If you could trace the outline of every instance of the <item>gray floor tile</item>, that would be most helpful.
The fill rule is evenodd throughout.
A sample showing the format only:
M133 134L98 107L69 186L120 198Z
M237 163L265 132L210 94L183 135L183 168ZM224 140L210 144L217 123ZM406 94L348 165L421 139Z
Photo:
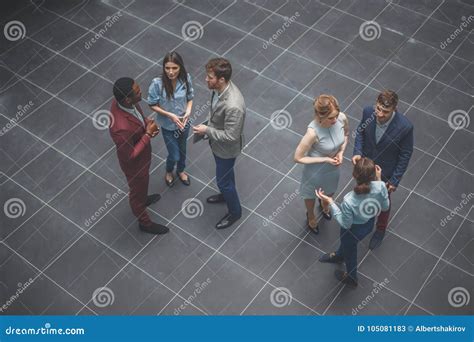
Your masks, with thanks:
M469 294L472 289L472 277L441 261L436 267L421 291L415 302L419 305L426 308L435 314L440 315L472 315L473 311L472 305Z
M472 34L465 29L448 44L444 41L459 27L469 8L466 1L345 1L191 0L137 1L111 0L100 2L51 0L43 3L11 2L2 7L1 26L18 19L25 25L25 38L13 40L0 36L0 147L0 203L5 207L0 216L0 294L3 302L17 291L18 286L39 272L31 265L46 269L45 276L38 277L9 308L6 314L133 315L319 315L367 315L451 315L472 313L472 306L449 304L449 291L463 286L468 292L472 268L472 212L471 208L473 157L471 140ZM207 142L193 143L188 139L186 169L191 177L191 187L178 182L170 189L163 182L166 149L162 137L153 140L149 193L161 193L162 199L147 209L152 220L170 227L168 235L157 236L141 232L129 204L127 184L107 129L95 128L93 117L110 110L113 81L122 76L134 77L146 98L150 82L162 73L162 59L166 52L175 49L181 54L194 83L193 124L203 122L209 111L210 91L207 86L205 64L209 59L223 54L233 65L232 79L244 96L247 108L244 148L236 163L237 186L244 209L243 217L229 229L217 231L215 225L227 211L225 204L209 205L205 198L216 193L215 162ZM320 254L337 249L341 233L336 221L321 220L319 236L307 231L304 204L297 192L303 166L294 164L293 153L314 116L313 99L323 93L335 95L349 120L351 132L335 200L339 201L353 188L351 159L355 133L363 108L374 104L380 89L395 89L401 97L397 108L414 124L415 150L398 190L392 196L391 221L382 247L368 252L369 236L358 245L359 287L355 290L343 288L334 277L335 266L319 263ZM361 35L360 30L373 19L377 24L374 40ZM187 40L183 35L193 21L196 37ZM375 294L374 282L390 281ZM145 116L153 114L150 108L142 101ZM97 292L108 302L99 302Z
M192 298L192 304L209 314L216 315L238 315L246 306L264 284L264 282L242 268L217 253L189 282L179 294L185 298ZM199 294L197 289L200 289Z

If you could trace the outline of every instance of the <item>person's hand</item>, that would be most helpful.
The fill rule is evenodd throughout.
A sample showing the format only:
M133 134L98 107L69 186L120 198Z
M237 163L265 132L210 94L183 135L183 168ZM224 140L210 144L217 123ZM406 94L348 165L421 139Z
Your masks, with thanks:
M335 159L339 162L338 166L342 164L344 156L343 158L343 151L341 151L337 153L335 157Z
M170 117L170 120L179 128L177 129L183 130L184 128L183 122L182 122L180 117L174 114L173 113Z
M151 137L155 137L158 133L159 135L159 129L154 120L149 120L148 122L147 120L146 133L146 134L150 136Z
M339 166L341 164L339 160L335 157L331 158L332 157L326 157L325 160L326 162L332 164L330 165Z
M328 205L332 203L333 201L334 200L330 197L326 195L325 195L324 191L320 188L318 189L316 189L315 192L316 195L322 202L323 207Z
M202 135L206 134L207 128L207 126L203 124L199 124L201 125L193 126L193 132L194 134L198 134Z
M187 124L191 115L191 112L186 112L184 116L183 117L183 125L185 128Z
M393 185L388 182L387 181L386 185L388 192L391 193L396 191L397 187Z
M379 165L375 165L375 169L376 179L377 181L381 181L381 172L382 170L380 166Z
M361 155L354 155L352 158L352 162L354 166L357 162L357 161L361 159Z

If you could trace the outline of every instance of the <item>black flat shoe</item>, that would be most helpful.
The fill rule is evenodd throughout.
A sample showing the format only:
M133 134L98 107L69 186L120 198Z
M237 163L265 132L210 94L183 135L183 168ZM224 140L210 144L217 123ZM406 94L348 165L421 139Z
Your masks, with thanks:
M334 252L330 253L327 253L322 255L319 259L320 262L325 263L335 263L340 264L343 262L343 258L341 257L336 256L336 253Z
M308 213L306 211L307 221L307 229L308 229L313 233L316 235L319 234L319 224L315 227L311 227L309 223Z
M186 174L187 178L188 179L184 180L180 177L178 173L176 173L177 177L184 185L189 186L190 184L190 179L189 175Z
M225 201L224 196L221 194L217 194L219 195L213 195L207 198L207 202L212 204L219 203L224 203Z
M148 196L146 202L146 206L148 206L159 201L161 199L161 195L159 194L153 194Z
M171 180L167 179L166 175L165 177L165 182L168 187L172 187L173 186L175 182L175 177L174 179L173 175Z
M216 224L216 228L219 229L224 229L229 227L238 220L240 219L240 215L239 217L235 217L231 216L233 215L227 214Z
M339 281L348 286L352 288L354 288L358 286L358 282L348 275L347 272L345 272L341 270L336 270L335 272L335 276Z

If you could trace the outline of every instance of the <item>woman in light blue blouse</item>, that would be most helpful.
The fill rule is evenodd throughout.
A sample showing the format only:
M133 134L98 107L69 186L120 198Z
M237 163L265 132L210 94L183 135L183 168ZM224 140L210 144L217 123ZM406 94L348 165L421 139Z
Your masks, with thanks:
M191 77L186 71L182 58L177 52L173 51L166 54L163 60L163 72L161 76L153 79L149 89L147 102L152 110L158 113L157 117L168 152L166 163L166 169L165 182L170 187L174 185L175 179L173 175L173 171L176 165L176 175L184 185L190 185L190 180L188 175L184 172L186 157L186 144L190 126L189 120L192 108L194 93Z
M370 158L361 158L356 163L353 170L353 176L356 182L354 190L345 195L340 207L335 203L331 197L325 195L321 189L316 191L316 195L321 199L324 204L329 206L333 216L337 221L341 227L340 238L340 245L337 251L325 254L321 256L320 261L330 263L340 263L345 262L346 266L346 272L339 270L335 271L336 278L342 282L352 287L357 286L357 244L373 230L375 217L382 211L388 210L389 206L388 192L385 183L381 181L381 169Z

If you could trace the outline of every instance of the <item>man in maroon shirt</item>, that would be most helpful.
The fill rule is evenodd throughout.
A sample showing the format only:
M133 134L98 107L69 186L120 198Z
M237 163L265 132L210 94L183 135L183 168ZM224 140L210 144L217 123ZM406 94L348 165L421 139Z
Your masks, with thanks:
M154 234L162 234L166 233L170 230L165 226L152 222L146 210L147 206L160 200L160 194L147 195L148 191L149 177L149 169L151 162L151 149L150 140L160 132L155 121L144 117L142 110L138 103L141 99L141 90L137 83L131 78L124 77L119 79L114 83L113 92L115 98L112 103L111 108L111 121L109 130L113 141L116 145L119 162L120 166L126 177L129 187L129 201L133 214L138 218L139 224L139 228L143 231Z

